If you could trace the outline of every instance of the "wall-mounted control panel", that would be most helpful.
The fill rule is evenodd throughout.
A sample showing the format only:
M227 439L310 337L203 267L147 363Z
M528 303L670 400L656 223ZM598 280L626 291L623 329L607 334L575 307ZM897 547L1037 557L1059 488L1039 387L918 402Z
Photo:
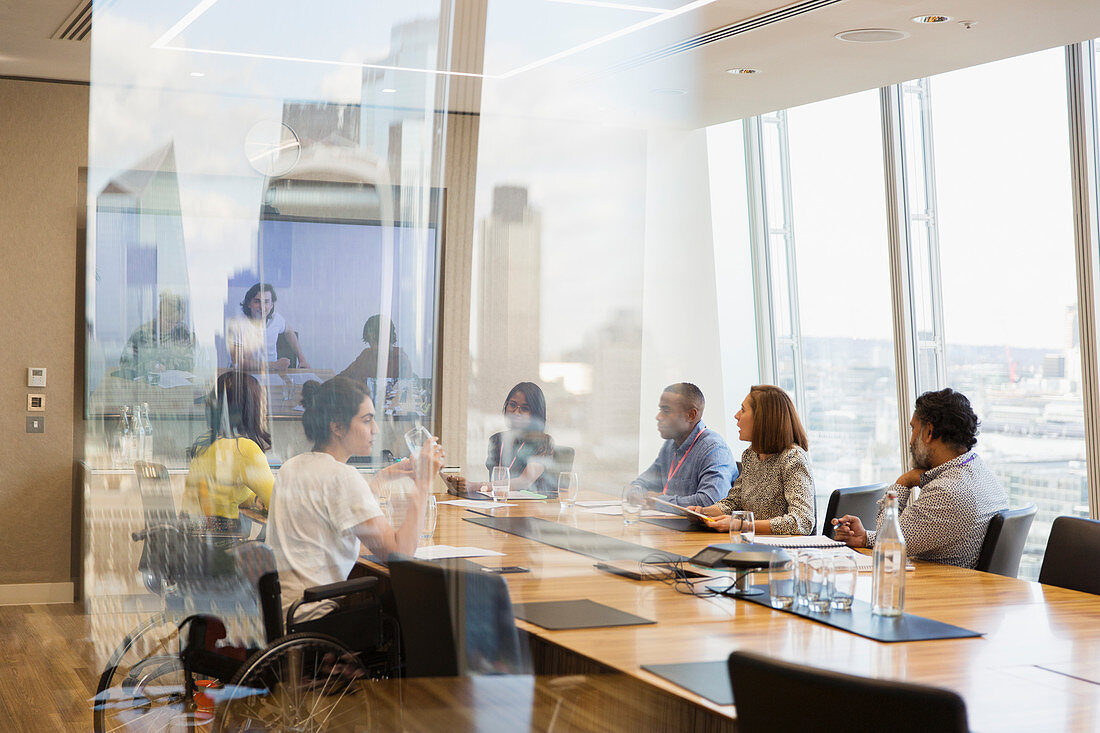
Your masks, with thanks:
M31 387L46 388L46 367L30 367L27 371L27 386Z
M27 412L38 412L45 411L45 394L32 394L27 394Z

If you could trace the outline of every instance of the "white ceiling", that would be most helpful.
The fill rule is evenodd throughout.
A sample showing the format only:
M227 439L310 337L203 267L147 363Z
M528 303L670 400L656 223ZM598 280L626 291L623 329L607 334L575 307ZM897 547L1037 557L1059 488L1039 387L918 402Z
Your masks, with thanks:
M643 116L665 123L695 127L787 107L1100 36L1100 1L1088 0L849 0L686 52L639 64L641 57L697 35L790 4L780 0L697 0L690 11L671 17L624 12L623 28L651 16L659 21L506 78L485 79L485 93L533 114L593 115L593 105L611 115ZM50 37L74 9L77 0L0 0L0 75L88 81L90 42L51 41ZM492 59L499 43L514 43L524 33L532 33L531 45L547 46L546 30L534 23L503 31L481 43L458 43L455 48L472 48L474 57ZM837 41L833 35L846 29L882 27L904 30L910 38L894 43L858 44ZM573 13L577 25L594 16L592 0L556 0L555 14ZM956 22L923 26L910 22L912 16L938 12L977 23L968 30ZM685 6L689 0L602 0L607 2L668 9ZM476 110L478 94L465 94L457 88L451 96L452 107ZM734 77L724 72L734 66L760 69L757 75ZM457 0L462 5L482 5L490 0ZM491 0L496 2L533 2L529 0ZM456 77L462 87L472 80ZM466 62L456 58L456 69Z

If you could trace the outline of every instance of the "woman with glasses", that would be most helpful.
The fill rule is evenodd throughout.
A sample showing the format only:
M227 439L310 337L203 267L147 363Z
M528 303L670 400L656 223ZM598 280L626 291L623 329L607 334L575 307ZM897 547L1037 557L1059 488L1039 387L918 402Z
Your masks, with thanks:
M546 432L546 400L541 388L532 382L521 382L513 387L505 400L502 411L507 425L507 430L490 435L486 467L490 474L495 467L507 467L510 475L510 490L515 491L526 489L549 496L557 496L556 476L550 469L553 462L554 448L553 439ZM446 479L451 493L462 494L466 489L466 480L460 476L450 476Z

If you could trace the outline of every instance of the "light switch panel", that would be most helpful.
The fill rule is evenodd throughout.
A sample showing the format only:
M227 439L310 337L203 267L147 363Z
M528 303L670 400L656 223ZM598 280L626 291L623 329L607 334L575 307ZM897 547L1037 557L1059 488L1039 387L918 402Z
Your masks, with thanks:
M46 368L42 367L32 367L28 369L27 387L33 387L46 388Z
M27 411L32 412L38 412L45 411L45 394L32 394L27 394Z
M44 416L26 416L26 433L44 433Z

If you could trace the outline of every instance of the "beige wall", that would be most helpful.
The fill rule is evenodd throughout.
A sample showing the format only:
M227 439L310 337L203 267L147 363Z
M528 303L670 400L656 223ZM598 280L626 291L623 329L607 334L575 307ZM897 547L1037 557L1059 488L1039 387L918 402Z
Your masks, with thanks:
M0 584L68 583L74 574L71 562L74 440L74 370L78 245L79 170L87 161L88 93L87 86L0 79L0 228L0 269L5 283L0 290L0 352L4 356L0 376L0 403L3 407L3 437L0 448ZM44 434L25 433L27 391L26 369L32 366L48 367Z

